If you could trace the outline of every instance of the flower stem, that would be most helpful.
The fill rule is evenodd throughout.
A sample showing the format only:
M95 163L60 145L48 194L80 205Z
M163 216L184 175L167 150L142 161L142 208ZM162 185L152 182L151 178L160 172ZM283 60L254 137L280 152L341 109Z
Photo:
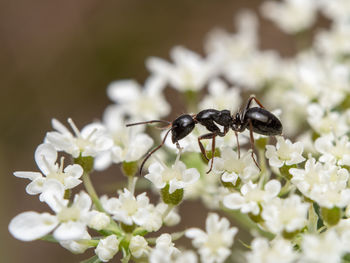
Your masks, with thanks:
M165 219L174 207L174 205L168 204L168 206L166 210L165 211L162 216L162 220L164 221Z
M85 172L84 172L82 177L83 179L84 185L93 202L95 206L98 211L106 213L108 216L108 214L104 209L96 192L94 188L90 178L89 173ZM118 235L122 235L122 232L120 228L115 221L111 218L110 221L110 225L109 229L111 230Z
M244 228L251 232L253 230L257 231L260 235L269 239L270 240L272 240L273 239L275 235L269 232L267 232L263 230L255 223L250 219L248 215L244 214L239 211L233 210L229 210L225 208L222 208L229 216L237 222Z
M83 178L83 182L85 187L93 202L97 210L101 212L105 212L105 211L102 205L94 188L90 178L89 173L85 172L84 171L82 178Z

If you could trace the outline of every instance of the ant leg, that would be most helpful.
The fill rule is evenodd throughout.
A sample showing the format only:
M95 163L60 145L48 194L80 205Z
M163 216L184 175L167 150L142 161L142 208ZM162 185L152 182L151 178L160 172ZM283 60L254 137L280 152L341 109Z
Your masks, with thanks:
M236 142L237 144L238 158L240 158L240 146L238 136L238 134L235 130Z
M207 158L206 152L202 143L201 144L201 140L206 139L214 139L212 138L218 135L222 137L227 133L218 131L217 132L213 132L202 135L198 137L198 143L202 154L205 158L208 162L209 161L208 156Z
M142 162L140 168L139 173L141 177L142 174L142 170L145 163L154 152L155 152L163 146L169 133L172 129L169 129L166 133L160 145L155 148L148 153Z
M144 124L159 123L164 123L169 125L170 123L171 125L171 122L162 120L149 120L151 121L138 122L134 123L126 124L126 128L127 127L138 125Z
M198 137L198 143L202 154L205 158L208 162L209 161L208 156L207 158L206 152L202 143L201 142L202 139L208 139L207 137L208 135L212 135L212 133L208 133L210 134L205 134ZM211 138L210 136L209 138Z
M251 151L251 156L254 162L261 172L261 169L256 160L254 157L254 143L253 128L251 120L249 120L249 124L250 138L251 147L252 153Z
M251 95L248 100L247 104L245 108L245 111L249 108L252 101L253 99L261 108L265 108L261 103L255 96L256 95Z
M251 95L248 100L246 106L243 111L242 113L241 111L241 117L240 115L241 120L243 120L245 116L246 112L250 107L252 100L254 100L261 108L265 109L265 108L261 103L255 96L256 95Z
M213 167L214 158L215 152L215 141L216 135L213 135L212 140L212 154L210 168L206 173L208 173L206 174L210 173Z

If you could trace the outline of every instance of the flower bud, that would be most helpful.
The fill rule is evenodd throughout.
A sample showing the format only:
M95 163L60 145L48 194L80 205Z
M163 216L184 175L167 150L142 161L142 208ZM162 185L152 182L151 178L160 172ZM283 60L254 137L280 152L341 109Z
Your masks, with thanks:
M114 255L118 252L119 248L119 242L116 235L111 235L101 240L100 240L95 250L96 255L97 255L102 262L107 262L114 257Z
M88 226L99 231L105 228L109 225L110 221L110 218L104 213L96 211L92 211L88 220Z
M134 258L139 258L145 255L145 256L149 254L150 247L149 249L148 244L145 238L141 236L137 235L138 236L133 236L130 241L129 249L130 249L132 256L136 257Z

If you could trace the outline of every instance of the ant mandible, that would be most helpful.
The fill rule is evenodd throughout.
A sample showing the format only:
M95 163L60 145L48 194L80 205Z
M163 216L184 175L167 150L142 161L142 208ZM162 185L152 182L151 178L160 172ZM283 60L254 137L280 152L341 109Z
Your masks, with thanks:
M128 124L126 126L128 127L141 124L160 123L164 123L168 125L164 128L169 128L164 137L160 145L156 147L147 154L140 167L140 176L145 163L151 155L163 146L169 133L171 132L172 138L172 142L180 151L181 149L178 141L182 139L192 132L196 124L201 124L210 132L198 137L198 143L202 154L208 162L209 160L201 140L206 139L212 139L212 152L210 169L206 172L208 173L212 170L215 148L215 140L216 136L222 137L226 135L230 128L235 132L237 143L238 156L240 159L240 148L238 138L238 132L242 132L246 129L249 129L250 133L251 155L257 167L260 168L254 157L254 141L253 132L269 136L282 135L282 125L279 119L265 108L253 94L249 98L243 111L238 112L231 116L230 110L222 110L208 109L200 111L199 113L194 115L184 114L178 117L172 122L161 120L153 120ZM251 103L253 100L261 107L250 107ZM218 125L223 126L222 132L218 126Z

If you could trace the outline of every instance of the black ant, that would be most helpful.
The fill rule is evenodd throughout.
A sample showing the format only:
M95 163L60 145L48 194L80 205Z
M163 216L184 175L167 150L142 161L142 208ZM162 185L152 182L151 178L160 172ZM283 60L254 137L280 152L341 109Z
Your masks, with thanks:
M169 128L164 137L160 145L149 152L144 159L140 167L140 174L145 163L151 155L163 146L168 135L171 131L172 141L180 151L181 149L178 141L185 137L190 133L191 133L197 123L204 125L209 132L198 137L198 142L201 152L208 162L209 160L201 140L206 139L212 139L212 152L210 169L206 172L208 173L212 170L215 147L215 140L216 136L225 136L230 128L235 132L237 142L238 156L240 159L240 148L238 138L238 132L242 132L246 129L250 130L251 155L257 167L260 168L254 157L254 141L253 132L269 136L282 135L282 125L279 119L269 111L267 111L257 98L253 94L248 100L246 106L243 111L238 112L231 116L230 110L222 110L208 109L200 111L197 115L182 114L172 122L161 120L153 120L128 124L126 125L127 127L141 124L160 123L168 124L165 128ZM260 107L249 108L253 99ZM222 132L218 126L218 125L223 126Z

